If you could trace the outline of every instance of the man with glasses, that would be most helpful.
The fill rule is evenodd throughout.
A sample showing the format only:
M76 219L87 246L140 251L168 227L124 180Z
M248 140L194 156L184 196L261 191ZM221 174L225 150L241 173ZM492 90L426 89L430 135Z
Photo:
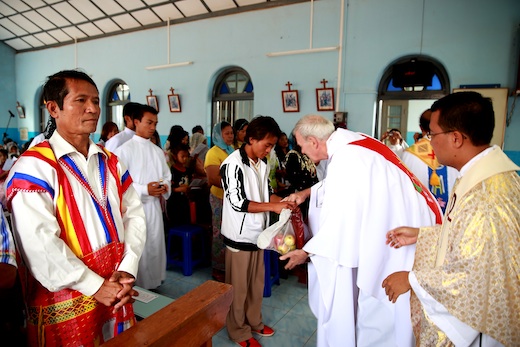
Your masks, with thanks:
M442 225L417 228L401 227L391 230L387 235L387 243L392 247L397 248L417 242L414 267L411 272L396 272L382 282L390 301L395 302L400 295L412 289L412 322L417 343L423 346L451 345L462 346L520 346L520 267L518 257L520 250L520 179L516 171L520 170L503 152L498 146L490 146L495 124L492 102L475 92L462 92L446 96L433 104L430 126L431 143L440 163L451 166L460 171L460 175L452 191Z

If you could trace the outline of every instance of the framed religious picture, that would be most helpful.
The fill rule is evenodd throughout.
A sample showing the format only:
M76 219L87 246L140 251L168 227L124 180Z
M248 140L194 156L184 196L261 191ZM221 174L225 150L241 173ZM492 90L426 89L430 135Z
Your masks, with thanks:
M149 91L150 95L146 96L147 105L148 105L154 108L159 112L159 109L157 96L153 95L152 93L152 89L149 89Z
M289 90L285 91L282 91L282 96L283 112L299 112L298 90Z
M168 100L170 111L171 112L181 112L181 106L180 97L179 95L174 93L174 89L172 88L170 88L170 89L172 93L168 95Z
M316 94L317 110L320 111L334 111L334 89L332 88L317 88L316 90Z
M24 118L26 117L25 114L23 106L21 106L19 102L17 102L17 106L16 107L17 113L19 117L20 118Z

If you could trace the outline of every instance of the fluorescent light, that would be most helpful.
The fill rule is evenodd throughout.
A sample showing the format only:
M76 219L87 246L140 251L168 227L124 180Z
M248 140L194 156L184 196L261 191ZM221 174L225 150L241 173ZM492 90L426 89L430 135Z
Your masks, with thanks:
M184 62L169 64L161 65L145 67L145 69L150 70L160 69L176 67L185 66L193 64L193 61L186 61L188 62Z
M340 46L331 46L333 47L314 48L298 50L279 52L274 52L265 54L269 57L283 56L287 55L304 54L311 53L324 52L338 50Z

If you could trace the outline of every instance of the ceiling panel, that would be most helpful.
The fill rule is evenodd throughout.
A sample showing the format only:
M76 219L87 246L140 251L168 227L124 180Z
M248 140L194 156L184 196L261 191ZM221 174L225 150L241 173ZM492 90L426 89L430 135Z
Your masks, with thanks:
M28 51L68 44L73 40L81 41L133 31L140 28L150 28L164 26L169 19L171 24L239 13L246 11L307 2L312 0L0 0L0 41L8 45L17 51Z
M88 36L96 36L101 35L104 33L92 23L88 22L90 23L86 23L78 25L76 26Z
M116 0L118 3L128 11L134 10L136 9L140 9L146 6L145 5L141 0Z
M12 21L25 30L30 33L34 33L42 30L41 29L31 21L20 14L8 18Z
M12 15L17 13L14 9L8 6L2 1L0 1L0 14L4 16Z
M60 27L70 25L70 23L52 8L50 7L42 7L44 8L37 9L37 12L47 19L52 23L58 27Z
M1 19L0 20L0 25L16 35L17 36L23 36L27 34L27 32L20 27L9 19L10 18L3 18Z
M13 38L15 35L9 31L0 26L0 40L4 40Z
M148 9L144 9L144 10L135 11L131 13L134 18L138 20L141 25L149 25L154 23L158 23L162 21L162 19L155 14L152 10Z
M19 38L8 40L3 42L10 46L16 50L23 50L32 48L31 46L21 39Z
M88 1L80 0L72 0L68 2L77 10L89 19L89 20L96 19L100 18L105 16L105 14L100 10L92 3Z
M30 9L27 5L20 0L7 0L9 1L4 0L7 4L15 10L15 11L20 12L26 11Z
M144 2L148 5L154 5L160 3L164 3L164 0L144 0Z
M120 26L124 29L129 29L134 28L140 26L140 24L129 14L122 14L124 15L120 15L112 17L113 20Z
M108 33L109 33L121 30L121 26L120 28L115 22L108 18L100 20L94 22L95 25L100 28L103 32Z
M24 0L24 2L28 5L33 8L36 8L44 6L45 4L46 3L41 0Z
M47 33L46 32L42 32L34 35L36 38L48 45L50 45L58 43L54 38Z
M96 4L106 15L111 15L124 12L124 10L118 3L113 0L92 0L92 2Z
M54 4L53 7L58 13L67 14L66 17L67 20L73 23L79 23L83 22L87 20L84 16L71 6L69 3L65 2Z
M68 35L74 39L79 39L84 38L86 37L85 33L84 33L74 26L68 26L70 27L65 27L61 29L68 34Z
M205 0L206 5L209 7L212 12L214 12L218 11L237 7L233 1L234 0Z
M176 7L171 4L166 4L168 5L156 6L152 8L155 13L165 22L169 19L172 20L183 18L183 16Z
M29 44L34 47L39 47L44 45L44 43L36 38L36 37L32 35L30 35L22 37L23 40Z
M60 42L66 42L71 40L73 39L62 30L60 29L55 29L57 30L52 30L47 32L53 37Z
M235 0L239 6L245 6L257 4L264 2L263 0Z
M39 13L33 10L24 13L24 16L33 22L39 27L44 30L49 30L55 28L54 24L53 24L44 17Z
M179 0L181 1L176 1L175 4L179 9L186 17L198 15L202 14L207 13L207 11L203 4L198 0Z

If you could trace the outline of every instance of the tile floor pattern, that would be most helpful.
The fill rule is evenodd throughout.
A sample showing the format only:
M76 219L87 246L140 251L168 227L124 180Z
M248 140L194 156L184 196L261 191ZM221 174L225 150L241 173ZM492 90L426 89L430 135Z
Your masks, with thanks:
M275 335L271 337L265 337L255 336L264 347L316 347L316 334L317 320L309 309L307 285L298 283L296 276L289 276L289 279L280 279L280 285L273 285L271 297L263 298L263 305L262 312L264 323L275 329ZM175 268L167 270L167 277L163 284L154 291L175 299L183 295L211 278L211 267L206 268L195 268L192 276L183 276L180 269ZM234 342L228 339L227 332L224 327L218 334L213 337L212 342L214 347L238 346Z

